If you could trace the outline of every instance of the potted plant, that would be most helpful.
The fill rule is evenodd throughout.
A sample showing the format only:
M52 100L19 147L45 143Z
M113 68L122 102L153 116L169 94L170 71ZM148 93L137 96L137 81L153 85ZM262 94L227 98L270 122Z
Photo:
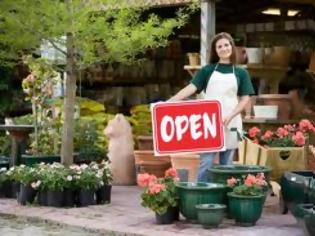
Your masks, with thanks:
M141 205L150 209L155 212L156 220L156 224L169 224L178 219L178 210L179 198L177 192L175 183L178 181L176 170L173 168L169 168L165 173L165 177L159 178L158 179L155 175L151 175L146 173L142 174L138 174L137 181L139 186L144 187L144 191L141 195Z
M18 194L20 190L20 182L22 170L26 167L25 165L22 165L18 166L14 166L9 169L5 174L3 186L4 196L8 198L17 198Z
M101 183L102 179L102 177L101 173L98 173L93 169L87 165L86 164L82 164L82 165L75 169L75 173L74 177L76 181L76 185L78 189L79 193L78 194L78 205L82 207L95 204L95 192L99 187Z
M37 169L33 167L25 166L20 169L20 174L18 179L21 184L20 185L20 190L18 196L18 201L21 205L25 205L27 203L33 203L34 200L37 192L37 189L41 183L41 182L38 178L38 174Z
M103 160L100 164L95 163L91 163L91 165L90 165L92 169L96 170L98 175L101 176L100 186L99 187L96 191L96 203L99 204L103 204L110 203L111 201L111 192L113 176L111 171L109 167L109 162Z
M61 143L60 138L60 133L61 123L55 115L53 104L54 94L54 86L61 80L57 73L53 68L52 64L42 58L35 59L31 55L24 58L25 63L28 65L31 72L22 82L22 88L26 95L26 100L32 102L32 113L33 117L34 133L30 135L31 140L30 149L27 155L22 155L22 163L29 164L33 164L42 162L51 163L55 161L60 161L60 155L54 155L59 152Z
M271 174L271 180L279 182L284 171L290 171L305 170L307 165L305 147L308 147L308 140L310 135L315 133L315 128L313 123L306 119L302 119L297 125L285 125L279 128L275 131L268 130L264 131L257 127L253 127L248 130L242 148L244 153L240 157L242 163L252 165L268 166L274 169Z
M3 167L1 168L0 169L0 197L4 197L5 195L4 183L6 182L6 174L7 168Z
M264 189L267 185L263 172L256 175L257 176L249 174L244 178L237 179L233 177L227 180L227 184L232 188L232 191L227 194L229 202L229 212L231 217L235 219L236 223L241 226L251 226L255 225L257 220L261 217L264 201L265 196Z
M50 165L48 165L44 172L41 176L41 182L42 190L46 191L47 193L47 205L50 206L57 207L61 207L63 206L64 196L64 191L67 181L68 183L67 176L67 170L64 166L59 163L54 163Z

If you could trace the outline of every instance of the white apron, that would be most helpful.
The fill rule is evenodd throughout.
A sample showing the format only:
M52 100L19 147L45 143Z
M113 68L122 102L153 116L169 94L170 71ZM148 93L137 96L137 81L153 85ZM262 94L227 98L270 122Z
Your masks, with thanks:
M205 99L210 100L217 100L221 103L222 113L222 117L223 119L229 115L234 110L238 103L237 91L238 89L237 79L234 72L234 65L233 68L233 73L227 73L227 74L216 71L218 65L217 63L213 72L208 81L205 94ZM228 127L224 127L225 145L226 149L234 149L238 148L238 141L239 143L237 131L241 134L242 130L242 121L240 113L239 114L233 118L229 124ZM231 128L238 129L231 132Z

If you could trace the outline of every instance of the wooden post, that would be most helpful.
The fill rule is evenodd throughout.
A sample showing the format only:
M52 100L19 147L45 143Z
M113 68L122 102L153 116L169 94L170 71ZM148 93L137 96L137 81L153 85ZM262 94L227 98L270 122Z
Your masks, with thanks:
M201 65L205 65L209 62L210 48L210 43L212 38L215 34L215 0L202 0L201 3L201 45L200 49Z

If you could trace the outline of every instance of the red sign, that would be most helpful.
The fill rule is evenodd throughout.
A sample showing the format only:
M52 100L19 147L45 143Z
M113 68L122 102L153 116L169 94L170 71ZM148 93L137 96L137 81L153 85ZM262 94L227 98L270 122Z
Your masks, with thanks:
M219 102L214 100L193 100L195 101L155 103L151 105L152 119L153 133L154 149L156 155L162 155L180 152L207 152L224 150L224 135L221 114L221 106Z

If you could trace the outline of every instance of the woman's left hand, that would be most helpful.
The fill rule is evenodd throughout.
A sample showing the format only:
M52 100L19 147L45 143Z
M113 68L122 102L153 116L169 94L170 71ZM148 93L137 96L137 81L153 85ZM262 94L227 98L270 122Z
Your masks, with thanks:
M223 119L223 125L227 127L233 118L233 116L227 116L227 117Z

